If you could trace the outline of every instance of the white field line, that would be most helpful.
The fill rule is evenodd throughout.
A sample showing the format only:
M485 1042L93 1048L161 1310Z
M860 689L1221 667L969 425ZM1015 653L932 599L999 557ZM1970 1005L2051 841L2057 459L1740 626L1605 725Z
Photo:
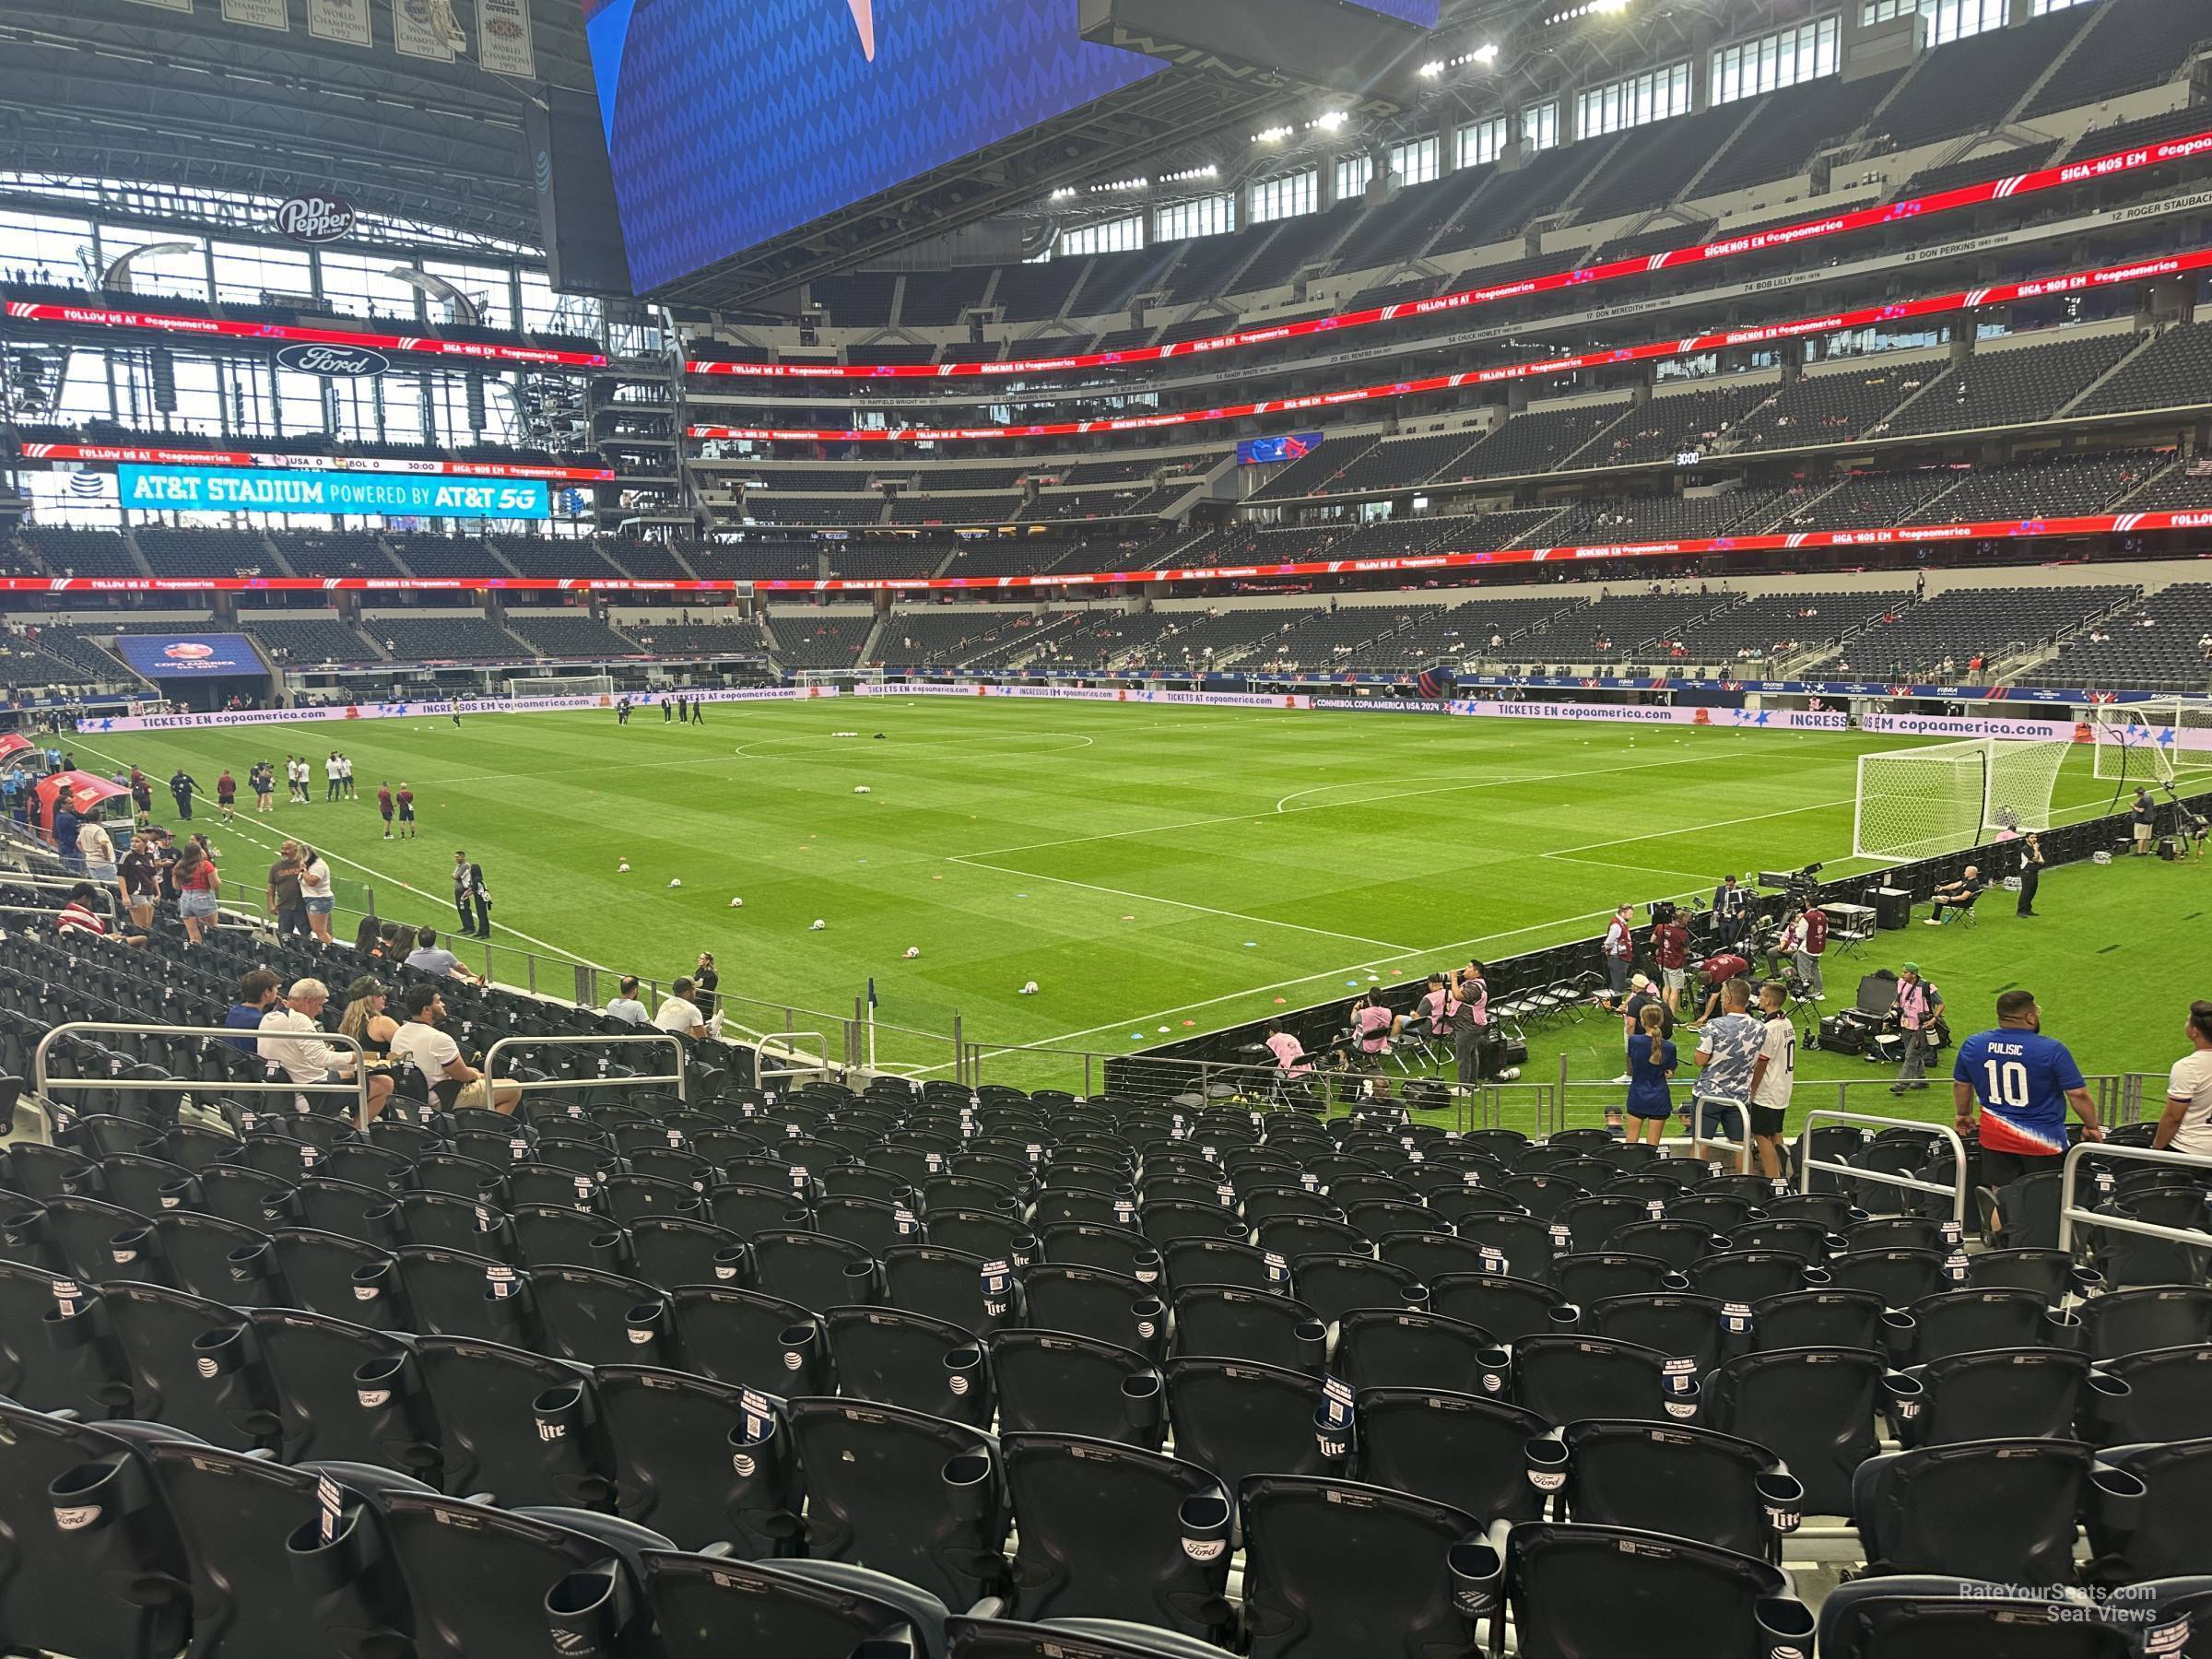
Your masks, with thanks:
M1288 929L1359 944L1382 947L1401 954L1411 954L1416 948L1374 938L1333 931L1128 890L986 864L967 856L954 855L947 860L973 868L1005 874L1023 880L1044 881L1114 897L1123 900L1168 906L1233 920L1259 928Z
M1275 810L1285 815L1361 806L1393 799L1558 781L1712 761L1716 756L1700 755L1658 761L1500 778L1404 791L1352 801L1285 807L1279 800ZM1101 834L1081 836L983 850L964 856L973 858L993 858L1038 850L1148 835L1220 824L1256 821L1269 815L1252 810Z
M1443 952L1488 945L1534 932L1540 932L1612 914L1609 910L1589 912L1500 933L1416 950L1399 951L1394 955L1228 994L1098 1026L1039 1040L1037 1043L987 1052L987 1055L1020 1052L1023 1047L1044 1048L1121 1028L1124 1024L1141 1027L1150 1021L1242 999L1342 977L1388 964L1398 964L1405 956L1440 957ZM1675 835L1688 834L1849 804L1850 796L1841 800L1694 825L1681 826L1641 835L1592 842L1541 854L1548 858ZM1677 898L1695 895L1677 892L1658 897ZM1713 878L1700 876L1700 883ZM1659 871L1679 875L1687 872Z

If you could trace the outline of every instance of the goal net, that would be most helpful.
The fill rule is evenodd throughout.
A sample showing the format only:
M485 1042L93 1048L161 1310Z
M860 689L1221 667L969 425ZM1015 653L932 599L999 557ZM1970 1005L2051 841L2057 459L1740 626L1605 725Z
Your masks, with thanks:
M2178 778L2202 778L2212 773L2212 704L2164 700L2100 710L2093 728L2096 778L2124 783L2171 782Z
M1927 857L1968 848L1998 832L2049 829L2053 789L2070 747L2069 739L2056 737L2014 741L1981 738L1866 755L1858 761L1853 837L1853 856L1893 861Z
M511 677L506 683L510 696L519 699L546 697L612 696L616 688L612 677L605 675L591 676L548 677Z

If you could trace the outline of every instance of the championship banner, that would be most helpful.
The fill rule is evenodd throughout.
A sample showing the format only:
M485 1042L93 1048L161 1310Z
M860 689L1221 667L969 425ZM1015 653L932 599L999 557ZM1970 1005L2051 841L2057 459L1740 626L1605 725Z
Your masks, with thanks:
M477 59L483 70L527 80L536 79L530 16L526 0L477 0Z
M288 32L289 25L288 0L220 0L221 14L225 21L280 32Z
M309 33L316 39L366 48L372 44L372 36L368 0L305 0Z
M451 64L455 54L433 0L391 0L395 50L403 55Z
M132 0L132 3L179 13L190 14L194 8L193 0Z

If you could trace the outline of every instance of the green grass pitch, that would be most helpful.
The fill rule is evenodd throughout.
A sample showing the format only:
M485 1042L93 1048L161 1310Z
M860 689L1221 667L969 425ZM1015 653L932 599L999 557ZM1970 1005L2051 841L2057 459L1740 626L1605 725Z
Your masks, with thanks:
M540 951L554 991L572 988L559 962L579 960L667 981L715 951L732 1018L759 1031L845 1017L874 976L884 1062L948 1073L950 1032L956 1010L971 1041L1122 1053L1423 973L1427 969L1594 934L1614 902L1709 890L1721 875L1822 861L1848 870L1856 756L1899 740L1852 735L1145 705L888 699L710 706L704 725L666 726L651 708L624 729L606 712L365 722L87 737L74 750L89 769L137 763L159 781L182 764L210 794L218 773L301 747L315 759L314 802L215 830L225 877L260 887L275 841L294 834L321 848L338 875L340 905L445 927L454 850L485 865L499 944ZM1916 958L1945 990L1960 1033L1982 1027L1997 990L2027 983L2089 1072L2163 1068L2179 1052L2187 999L2206 993L2202 920L2212 867L2126 862L2061 868L2045 878L2041 920L2015 919L2009 894L1985 899L1977 928L1890 934L1830 974L1831 997L1873 966ZM1595 1017L1535 1041L1530 1075L1607 1078L1619 1069L1617 1022ZM372 800L380 781L417 791L420 839L386 843ZM2112 799L2081 751L2059 782L2062 818L2094 816ZM1011 1053L991 1058L985 1077L1080 1085L1080 1064ZM359 801L326 805L320 760L335 746L355 759ZM1810 1053L1799 1076L1865 1077L1861 1062ZM1911 1101L1929 1116L1948 1109L1936 1089ZM520 958L500 952L500 977L522 980Z

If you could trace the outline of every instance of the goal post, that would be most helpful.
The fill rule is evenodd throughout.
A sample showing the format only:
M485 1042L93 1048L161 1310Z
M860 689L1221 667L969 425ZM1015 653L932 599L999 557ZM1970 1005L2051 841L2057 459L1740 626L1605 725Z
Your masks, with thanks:
M1857 761L1853 856L1891 862L1932 856L1974 844L1980 837L1988 785L1991 739L1974 739L1862 755Z
M1978 738L1864 755L1859 759L1854 806L1853 856L1888 861L1911 860L1962 850L1997 834L2051 828L2053 789L2072 746L2069 737L2018 739Z
M2179 778L2202 778L2212 774L2212 703L2168 699L2100 709L2092 726L2097 779L2123 783L2174 782Z
M606 675L559 677L510 677L506 683L509 695L516 699L551 697L612 697L616 689L613 677Z

